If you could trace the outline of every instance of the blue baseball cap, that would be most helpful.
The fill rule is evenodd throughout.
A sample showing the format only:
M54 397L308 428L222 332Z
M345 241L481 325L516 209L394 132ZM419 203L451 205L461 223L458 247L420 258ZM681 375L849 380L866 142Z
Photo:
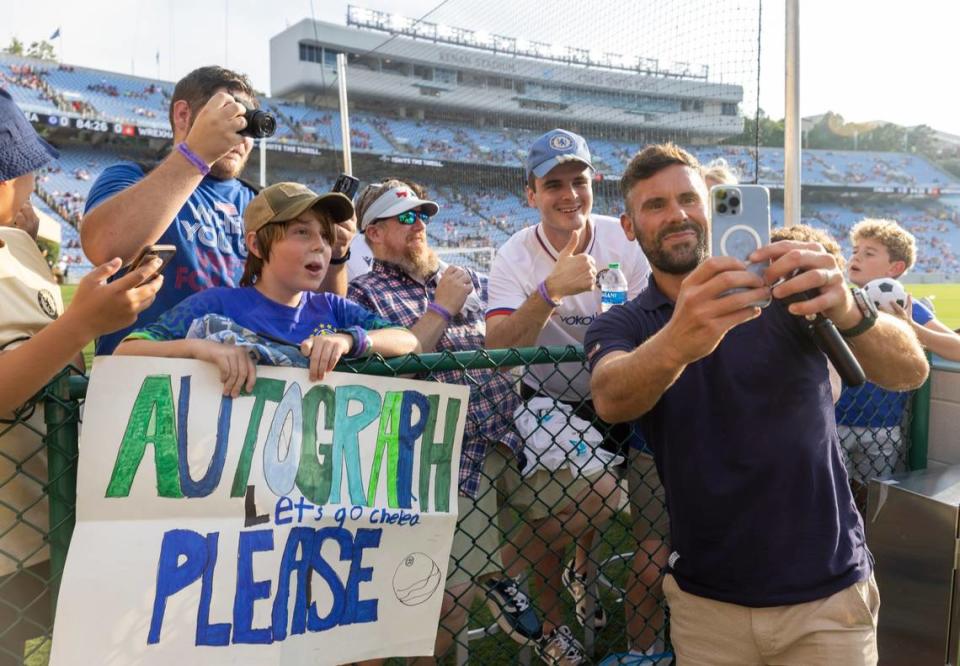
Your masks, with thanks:
M0 89L0 181L11 180L38 169L59 156L59 152L39 136L6 90Z
M579 135L563 129L554 129L539 137L532 145L529 151L525 165L527 177L532 173L536 178L542 178L557 165L571 161L579 161L592 170L591 155L585 139Z

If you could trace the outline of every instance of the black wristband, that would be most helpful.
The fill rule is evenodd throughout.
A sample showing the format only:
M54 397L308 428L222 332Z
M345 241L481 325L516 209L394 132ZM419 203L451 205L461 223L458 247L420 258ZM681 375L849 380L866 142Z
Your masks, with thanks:
M329 265L341 265L345 263L350 259L351 254L351 250L352 249L348 248L347 252L342 256L338 258L331 258Z

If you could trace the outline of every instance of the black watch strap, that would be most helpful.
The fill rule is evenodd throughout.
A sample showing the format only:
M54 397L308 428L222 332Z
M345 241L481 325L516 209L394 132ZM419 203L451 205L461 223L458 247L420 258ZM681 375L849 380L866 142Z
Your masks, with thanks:
M345 254L338 258L331 258L329 262L330 265L341 265L345 263L350 259L352 249L348 248Z
M872 328L876 321L878 316L878 312L876 307L863 290L857 287L852 287L851 291L854 301L861 313L862 317L861 321L853 327L838 331L844 338L852 338L862 334Z

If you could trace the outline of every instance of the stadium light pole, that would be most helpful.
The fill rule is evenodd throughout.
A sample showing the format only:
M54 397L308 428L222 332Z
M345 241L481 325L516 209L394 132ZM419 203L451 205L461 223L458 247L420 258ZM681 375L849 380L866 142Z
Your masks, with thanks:
M352 161L350 135L347 91L346 74L347 59L345 53L338 53L336 57L337 77L338 81L341 127L341 137L343 149L343 172L352 176Z
M266 146L267 138L260 138L258 142L259 144L259 173L260 187L262 188L267 186L266 177L266 166L267 153Z
M785 97L784 148L784 195L785 227L800 223L801 184L801 123L799 105L799 0L785 0Z

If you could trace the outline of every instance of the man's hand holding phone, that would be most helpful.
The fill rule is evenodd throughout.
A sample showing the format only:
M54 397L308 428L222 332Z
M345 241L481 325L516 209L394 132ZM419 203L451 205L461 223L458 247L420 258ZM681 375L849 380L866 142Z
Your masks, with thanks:
M744 262L730 257L711 257L694 269L682 282L672 317L664 330L681 357L674 359L677 364L689 364L712 353L727 332L734 327L759 316L761 309L755 304L770 299L770 290L761 277L748 270Z
M96 267L81 280L70 306L62 317L73 321L82 338L90 340L133 324L140 313L152 304L163 282L163 277L157 274L161 261L156 257L113 282L106 281L121 268L121 260L117 258Z
M764 274L764 280L771 285L776 285L773 289L773 297L783 299L809 291L815 294L812 298L791 303L788 308L791 313L800 316L814 315L820 313L833 321L841 330L854 326L861 316L849 290L846 286L843 273L838 266L835 258L818 243L783 240L773 243L758 250L751 255L752 260L771 262Z
M146 246L139 252L130 265L130 272L135 271L148 264L155 267L152 272L148 272L141 282L137 286L144 284L161 274L165 267L172 260L178 249L173 245L155 244Z

